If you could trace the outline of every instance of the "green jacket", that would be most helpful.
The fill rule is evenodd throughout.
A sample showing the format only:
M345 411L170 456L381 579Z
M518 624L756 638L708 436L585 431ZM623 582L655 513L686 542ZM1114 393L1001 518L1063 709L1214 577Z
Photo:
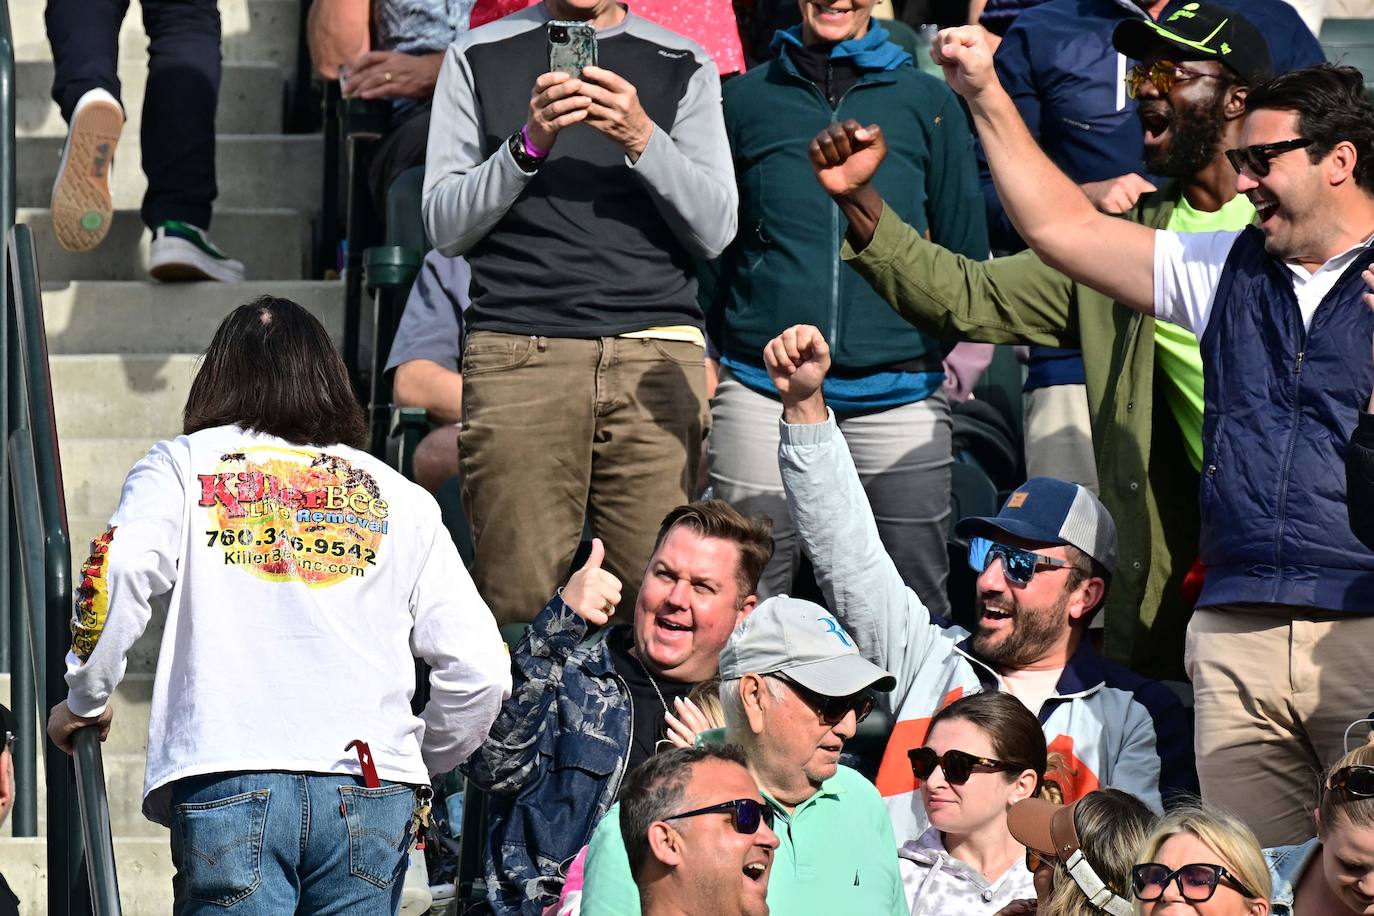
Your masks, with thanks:
M966 340L999 344L1029 344L1082 349L1101 497L1117 524L1120 559L1105 605L1105 647L1108 655L1142 673L1159 678L1182 678L1183 637L1191 610L1181 594L1181 580L1198 554L1198 476L1187 460L1180 431L1154 384L1155 356L1154 320L1119 304L1051 268L1030 251L988 261L975 261L936 246L886 208L871 243L859 254L846 244L843 257L895 310L924 331L950 341ZM1143 199L1125 218L1155 228L1164 228L1181 193L1180 185L1172 183Z

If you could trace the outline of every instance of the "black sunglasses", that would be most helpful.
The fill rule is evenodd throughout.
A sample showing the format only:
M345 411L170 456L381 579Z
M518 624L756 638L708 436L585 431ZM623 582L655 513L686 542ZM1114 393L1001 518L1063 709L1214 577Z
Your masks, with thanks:
M772 673L771 676L786 683L793 688L805 703L815 711L823 723L830 726L838 725L851 710L856 714L856 723L864 721L874 708L875 699L869 691L863 691L849 696L833 697L814 692L782 673Z
M775 812L768 804L747 798L729 801L668 817L664 820L693 817L713 813L731 813L734 829L741 834L751 835L757 832L761 823L767 824L771 830L774 822Z
M1306 137L1226 150L1227 159L1239 175L1247 171L1256 178L1263 178L1269 174L1271 160L1281 154L1310 146L1314 141Z
M938 766L942 767L947 782L956 785L964 785L975 771L986 772L1016 771L1020 768L1006 762L974 755L958 750L951 750L939 755L931 747L910 748L907 753L913 773L918 780L926 781Z
M983 573L995 558L1001 558L1004 575L1009 581L1021 585L1029 584L1038 567L1062 567L1070 565L1069 561L1000 543L984 537L972 537L969 543L969 565L977 573Z
M1217 864L1203 863L1187 864L1173 870L1160 863L1143 863L1132 867L1132 883L1134 895L1143 902L1152 902L1160 899L1171 881L1176 882L1179 892L1186 901L1197 903L1209 900L1214 894L1219 883L1226 883L1247 899L1257 896L1222 866Z
M1374 798L1374 766L1366 765L1353 765L1338 769L1329 776L1326 787L1328 791L1340 791L1349 796L1360 798Z

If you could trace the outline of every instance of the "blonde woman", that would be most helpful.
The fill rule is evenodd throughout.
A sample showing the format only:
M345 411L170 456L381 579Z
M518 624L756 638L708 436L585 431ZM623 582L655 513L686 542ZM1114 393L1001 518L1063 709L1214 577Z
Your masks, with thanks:
M1374 916L1374 741L1350 752L1337 762L1323 781L1316 817L1316 837L1304 844L1265 850L1273 883L1272 913L1276 916Z
M1145 845L1132 872L1132 890L1140 903L1139 916L1269 916L1272 881L1262 852L1252 830L1236 817L1219 809L1200 805L1185 805L1166 813Z
M1033 872L1036 900L1019 900L1001 910L997 916L1099 916L1133 916L1134 908L1130 898L1131 870L1138 852L1155 824L1155 815L1141 800L1121 790L1109 789L1091 792L1067 807L1034 797L1013 806L1007 822L1013 836L1027 848L1027 867Z

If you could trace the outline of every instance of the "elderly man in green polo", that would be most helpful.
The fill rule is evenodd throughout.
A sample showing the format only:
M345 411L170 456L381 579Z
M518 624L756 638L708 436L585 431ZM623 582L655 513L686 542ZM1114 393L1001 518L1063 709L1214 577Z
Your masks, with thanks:
M874 705L873 690L891 690L894 677L863 658L833 616L817 604L783 595L765 601L738 625L720 655L721 698L726 728L701 735L701 741L722 741L739 746L761 793L775 813L774 827L780 841L769 877L767 900L771 912L790 915L860 913L870 916L907 916L909 910L899 873L891 823L878 791L862 775L838 763L842 747ZM640 916L640 903L619 828L617 805L599 822L589 846L581 904L581 916Z

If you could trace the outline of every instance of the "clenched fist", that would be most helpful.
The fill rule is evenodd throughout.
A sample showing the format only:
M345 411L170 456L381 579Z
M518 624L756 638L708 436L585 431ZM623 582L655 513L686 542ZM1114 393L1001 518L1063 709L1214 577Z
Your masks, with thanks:
M824 422L828 416L820 390L831 364L828 345L818 328L810 325L796 325L787 329L767 344L762 355L772 381L782 400L785 422L807 424Z

